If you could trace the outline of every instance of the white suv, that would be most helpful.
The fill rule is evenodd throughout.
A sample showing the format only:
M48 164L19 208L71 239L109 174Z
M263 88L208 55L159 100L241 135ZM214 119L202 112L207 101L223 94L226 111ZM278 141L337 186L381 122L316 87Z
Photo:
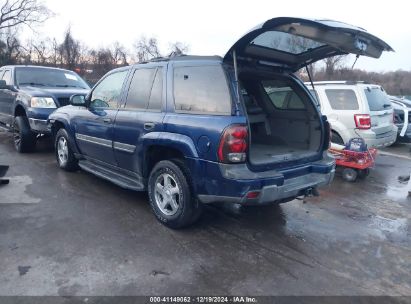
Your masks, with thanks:
M346 144L351 138L358 137L363 138L369 147L381 147L388 146L394 143L396 139L398 129L393 120L393 111L390 100L384 90L381 86L362 82L342 81L330 81L324 82L314 82L315 93L313 91L311 83L305 83L319 103L322 113L327 116L332 129L332 142L340 144Z

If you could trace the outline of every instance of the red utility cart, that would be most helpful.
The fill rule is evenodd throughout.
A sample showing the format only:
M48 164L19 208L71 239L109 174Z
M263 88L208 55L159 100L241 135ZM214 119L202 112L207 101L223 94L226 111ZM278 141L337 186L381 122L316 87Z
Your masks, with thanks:
M374 166L375 158L377 154L377 149L373 148L368 149L363 152L359 152L343 149L338 149L331 147L329 150L334 156L336 160L336 165L343 168L342 173L343 179L350 182L354 182L357 178L357 177L364 178L369 175L369 168Z

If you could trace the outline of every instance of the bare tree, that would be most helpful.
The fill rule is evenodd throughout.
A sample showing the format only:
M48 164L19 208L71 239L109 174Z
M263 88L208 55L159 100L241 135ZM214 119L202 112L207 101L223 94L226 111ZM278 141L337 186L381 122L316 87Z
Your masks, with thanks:
M122 45L117 41L113 43L113 44L110 51L111 51L112 60L114 65L128 65L127 54L127 52L124 46Z
M135 41L134 45L135 51L136 49L137 60L138 62L142 62L147 61L153 58L161 57L161 55L158 44L158 40L156 38L152 37L148 38L144 36L141 36L139 40Z
M337 70L342 68L345 60L346 59L346 55L339 55L337 56L329 57L323 60L325 65L325 74L329 79L329 80L333 79L334 75Z
M79 62L80 57L81 53L81 47L80 42L74 39L71 33L71 29L69 28L68 28L65 34L63 42L60 46L59 49L62 62L68 69L74 69L75 67Z
M34 24L42 23L48 19L53 13L43 4L37 0L5 0L1 6L0 13L0 30L16 27L20 25L26 25L30 27Z
M53 38L51 42L51 53L49 59L50 64L56 66L60 64L61 64L62 60L60 49L60 46L55 38Z
M50 41L47 39L43 40L36 41L30 40L30 44L33 56L36 62L40 64L45 64L48 62L50 54L51 49L50 45Z
M17 33L16 29L8 28L5 32L1 33L0 38L1 36L0 49L0 65L7 64L13 64L17 63L21 58L21 53L23 49L19 40L17 37Z
M169 44L169 50L171 51L171 55L180 55L187 54L189 51L189 45L178 41L174 42Z

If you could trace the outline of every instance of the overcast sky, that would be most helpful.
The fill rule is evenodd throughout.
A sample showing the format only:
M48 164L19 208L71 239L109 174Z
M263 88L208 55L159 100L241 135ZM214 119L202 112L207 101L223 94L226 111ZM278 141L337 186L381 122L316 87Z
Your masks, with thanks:
M383 39L395 49L396 53L386 53L379 59L360 58L355 67L375 71L385 71L401 69L411 70L411 27L408 22L410 11L406 1L397 0L385 1L354 0L332 1L309 0L279 1L270 0L236 1L210 0L206 1L184 0L162 1L118 0L112 1L72 0L68 1L52 0L44 0L44 3L57 15L37 30L42 36L55 37L60 41L66 28L70 25L75 38L92 47L105 46L117 40L131 50L134 41L142 35L154 36L160 41L163 52L167 52L169 42L180 41L190 45L190 54L203 55L223 55L236 40L252 27L268 19L281 16L290 16L334 19L365 28L371 33ZM24 36L29 35L29 31L25 29ZM349 58L347 64L352 65L352 59Z

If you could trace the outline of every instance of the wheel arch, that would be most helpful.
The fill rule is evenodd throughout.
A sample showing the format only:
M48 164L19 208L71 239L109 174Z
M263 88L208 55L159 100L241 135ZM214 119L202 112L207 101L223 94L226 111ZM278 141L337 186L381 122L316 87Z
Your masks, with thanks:
M51 132L53 140L55 140L56 135L59 130L63 128L65 129L68 135L68 138L69 144L71 148L75 153L79 153L74 137L69 124L67 120L60 118L56 119L54 119L51 123Z
M14 112L14 117L21 116L25 116L27 117L26 111L23 105L19 104L18 103L15 107Z
M143 177L148 178L153 167L159 162L163 160L182 159L180 160L185 161L185 155L182 150L175 147L170 147L166 145L162 144L153 144L145 147L144 151L143 164L142 169Z

